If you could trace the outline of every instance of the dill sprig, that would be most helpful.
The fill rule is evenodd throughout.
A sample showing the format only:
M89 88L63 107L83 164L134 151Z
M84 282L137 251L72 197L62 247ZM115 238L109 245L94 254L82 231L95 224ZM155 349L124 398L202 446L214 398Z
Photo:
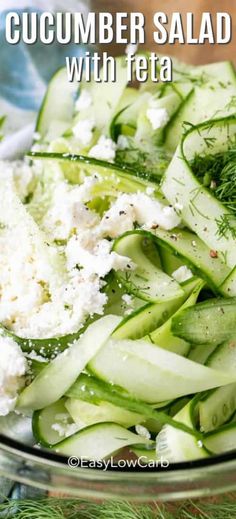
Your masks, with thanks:
M215 194L217 198L223 202L229 209L235 212L236 208L236 149L235 149L228 152L227 157L228 160L221 172L219 182L216 188Z
M115 161L117 165L124 167L124 165L131 167L133 171L140 173L145 173L160 180L168 166L172 157L161 147L156 147L152 150L148 150L142 149L139 145L139 148L135 142L132 138L127 138L128 147L124 149L118 149L116 153L116 157Z
M232 237L234 240L236 237L236 223L234 217L230 214L224 214L219 217L216 221L218 229L218 234L219 238L223 237L227 238Z
M123 501L109 501L96 503L72 498L51 498L36 500L8 500L4 503L0 504L0 517L7 519L80 519L111 519L232 519L236 517L236 505L235 494L231 494L223 497L217 497L204 500L189 501L175 503L163 504L152 503L148 505L133 504Z
M236 215L236 147L233 147L222 153L214 154L216 155L209 154L202 156L196 155L191 165L194 173L203 185L212 189L216 198L222 202L229 211ZM226 231L235 233L228 215L226 215L224 221L219 222L221 234L227 232Z

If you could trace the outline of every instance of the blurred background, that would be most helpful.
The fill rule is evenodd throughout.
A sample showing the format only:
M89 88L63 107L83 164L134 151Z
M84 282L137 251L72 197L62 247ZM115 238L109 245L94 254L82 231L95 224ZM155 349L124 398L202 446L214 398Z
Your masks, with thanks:
M140 46L160 53L166 54L170 54L177 57L181 60L194 64L200 64L223 60L232 60L236 65L236 0L194 0L196 1L185 0L91 0L92 9L98 11L107 11L113 13L118 12L130 12L132 11L143 12L146 17L146 34L147 40L145 46ZM232 17L233 28L232 29L232 40L229 44L223 45L212 45L208 44L200 45L182 45L178 44L172 45L158 46L153 41L152 34L155 29L153 25L153 14L157 11L163 11L169 16L174 12L179 11L183 16L184 23L184 14L189 11L194 13L197 32L199 27L202 12L211 12L213 19L216 12L228 12ZM109 45L109 49L114 56L123 52L123 45ZM107 50L107 48L102 48L102 50Z

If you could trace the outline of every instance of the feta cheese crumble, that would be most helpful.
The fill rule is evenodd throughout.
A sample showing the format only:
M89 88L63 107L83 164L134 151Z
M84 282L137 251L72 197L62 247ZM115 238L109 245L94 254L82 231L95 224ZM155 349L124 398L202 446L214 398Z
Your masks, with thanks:
M52 423L51 429L58 433L59 437L62 438L66 438L74 434L78 431L78 425L75 423L71 423L71 418L69 414L65 413L60 413L55 416L55 419L58 421L53 424Z
M169 117L167 110L164 108L160 108L153 106L149 106L151 107L147 109L146 115L154 131L163 127L168 123Z
M148 440L151 438L151 435L147 428L141 425L136 425L135 428L136 433L140 436Z
M76 101L75 106L75 110L78 111L82 111L87 109L91 106L92 102L92 98L88 90L84 89L80 94L78 99Z
M83 235L81 236L75 236L71 238L67 246L66 251L68 262L68 268L70 269L77 265L82 269L82 276L86 279L95 274L101 278L105 277L112 269L117 270L124 270L132 267L132 263L128 257L118 255L115 251L111 251L112 243L105 239L97 241L94 246L89 247Z
M27 364L26 360L18 344L11 338L0 335L0 416L4 416L14 409L16 404L19 389L21 389L24 383L23 376L26 374Z
M191 270L185 266L182 266L180 267L172 273L172 276L177 282L181 283L186 281L192 277L193 275Z
M173 207L166 206L157 200L144 193L139 193L130 195L124 194L120 195L109 210L105 214L102 219L100 228L102 229L104 233L114 238L127 231L133 228L134 223L136 222L148 229L159 226L166 230L170 230L179 225L180 219Z
M127 56L133 54L131 55L135 55L137 53L138 49L138 44L132 44L130 43L126 46L125 53Z
M124 150L128 148L129 146L129 142L126 136L124 135L119 135L117 142L117 148L120 150Z
M93 136L93 132L95 125L95 121L92 119L86 119L84 120L79 120L73 128L73 132L74 136L78 139L81 145L85 147L89 145L91 142Z
M83 202L91 200L91 190L96 181L88 177L82 186L77 186L72 188L64 182L61 182L55 187L50 207L43 220L43 225L47 232L51 235L53 239L62 240L68 239L71 233L76 230L91 228L98 223L99 219L95 212L89 210Z
M91 148L89 152L89 157L106 161L113 161L115 158L117 146L115 142L113 140L102 135L99 139L96 145Z

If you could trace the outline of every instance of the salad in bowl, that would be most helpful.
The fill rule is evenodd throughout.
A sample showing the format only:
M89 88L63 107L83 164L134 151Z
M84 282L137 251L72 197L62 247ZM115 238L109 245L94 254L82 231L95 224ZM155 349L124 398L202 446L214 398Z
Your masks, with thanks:
M158 462L161 458L171 463L194 460L234 450L236 446L236 192L236 88L235 71L229 62L193 67L174 61L174 82L165 84L148 82L137 88L128 85L124 57L117 59L117 83L83 83L79 86L68 82L65 68L59 70L51 81L39 113L32 147L23 160L0 162L0 323L0 432L7 435L17 428L19 440L25 441L23 431L32 431L32 443L60 454L98 461L123 456Z

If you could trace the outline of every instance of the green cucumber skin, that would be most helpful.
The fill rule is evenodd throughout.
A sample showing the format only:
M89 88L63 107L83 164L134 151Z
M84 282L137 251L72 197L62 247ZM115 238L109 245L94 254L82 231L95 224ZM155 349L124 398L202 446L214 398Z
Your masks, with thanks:
M197 304L185 310L177 316L172 319L172 333L177 336L193 344L211 344L216 346L231 338L235 334L236 326L236 298L230 299L214 299Z
M155 254L155 256L149 254L145 255L143 244L143 236L150 239L151 244L156 243L151 233L144 234L138 231L131 231L124 234L115 240L112 250L121 255L129 257L136 266L135 270L130 270L125 277L123 272L116 271L115 274L118 280L124 287L127 292L146 301L154 303L158 303L163 301L175 299L184 295L184 291L175 280L163 272L159 265L159 255Z
M227 266L231 269L235 266L236 256L235 240L231 237L227 238L222 235L219 239L217 220L229 212L222 203L213 196L211 191L206 188L197 180L192 171L189 161L194 157L194 153L199 153L203 154L208 151L207 144L207 139L212 138L218 143L212 147L211 152L222 151L228 144L230 138L233 138L236 126L236 120L235 115L208 121L190 129L184 134L176 153L162 180L161 189L168 200L171 204L178 203L182 205L181 216L183 220L199 237L207 246L221 256Z
M87 325L82 327L78 332L64 336L56 338L39 339L35 339L23 338L18 336L12 332L1 325L0 326L0 332L4 337L4 335L12 338L21 348L24 353L29 353L32 351L39 354L43 357L48 358L55 357L56 354L62 352L68 348L75 341L79 339L86 329L90 323L88 321Z
M75 456L78 458L94 460L100 461L109 457L117 452L122 448L127 447L130 445L142 444L150 445L152 444L151 440L147 440L117 424L110 422L101 423L89 426L81 430L57 444L53 447L56 452L69 456Z
M62 413L66 413L67 411L64 405L65 399L62 399L57 402L46 408L39 410L33 412L32 421L32 429L35 440L42 446L48 448L52 447L55 444L60 440L58 433L54 432L50 427L56 422L55 415ZM46 429L44 426L44 415L49 411L49 415L50 419L48 424L46 424ZM48 432L48 428L50 429Z
M122 168L116 164L97 159L94 159L84 155L80 155L65 153L61 154L59 153L37 152L32 151L32 152L27 153L27 156L34 160L40 159L43 160L54 160L61 161L70 162L75 165L76 163L88 169L95 168L102 170L109 170L113 171L118 175L125 177L126 176L133 177L141 181L153 182L153 184L157 184L157 177L154 175L152 176L147 173L135 171L128 167Z
M159 328L158 328L150 334L150 338L153 343L158 345L165 349L171 351L180 355L187 356L189 352L191 341L190 343L178 337L174 337L172 331L172 319L181 314L184 309L190 307L195 304L199 295L201 291L204 286L204 282L197 279L193 287L193 281L190 281L187 285L186 289L188 286L193 288L192 292L186 290L186 296L185 301L183 301L182 307L178 308L176 312Z
M228 274L229 270L223 262L219 258L213 259L211 258L209 253L210 251L202 241L192 233L186 230L174 229L171 231L165 231L161 229L157 229L154 231L148 231L141 229L135 229L137 230L127 232L117 239L117 241L127 236L136 234L151 239L164 248L171 252L192 270L194 274L206 281L213 291L215 293L221 293L221 287L219 286ZM198 242L201 245L204 256L208 258L208 264L207 271L203 269L202 262L199 251ZM190 243L195 240L196 240L197 247L192 246L192 250L184 249L182 244L186 244Z
M199 87L197 85L197 94L195 86L185 98L173 118L168 125L165 132L165 144L170 150L175 151L176 148L183 132L182 126L185 121L196 124L200 123L215 116L214 112L225 107L225 91L230 99L230 94L233 95L236 90L235 72L231 63L229 62L223 62L218 64L218 70L214 70L214 64L197 67L196 72L204 73L208 74L209 81L208 86L204 84ZM224 82L229 82L228 87L228 92L219 85L213 89L209 88L210 84L220 78L221 76ZM203 99L205 90L205 96L209 96L209 101L204 110L204 113L201 113L201 106L198 105L200 92ZM189 76L192 75L192 80L194 80L194 72L191 75L191 70ZM219 102L215 103L218 98Z
M199 401L199 416L200 428L205 433L216 429L229 420L234 414L236 410L236 400L235 396L236 392L236 384L230 384L229 386L221 387L211 391L209 395L203 399ZM208 362L208 366L210 365Z
M216 347L212 353L207 360L207 365L208 365L216 369L220 369L224 370L228 372L236 370L236 357L235 353L236 345L236 334L234 333L224 342Z
M235 421L225 425L221 427L216 431L212 431L206 434L204 440L204 444L207 449L213 454L219 454L227 452L234 451L235 453L236 437L236 425Z
M160 326L179 308L185 297L184 295L183 297L166 302L154 304L153 303L149 303L143 306L128 316L124 318L113 333L113 338L116 339L133 339L131 340L139 339L149 334L158 327Z
M169 424L191 434L201 437L201 434L194 430L175 420L165 412L162 408L154 409L148 404L140 400L134 398L126 391L118 386L112 384L112 385L102 380L86 374L81 374L77 380L67 392L65 396L76 399L77 398L96 404L100 401L106 401L135 413L142 415L147 419L154 419L160 427L165 424Z
M79 340L74 342L69 349L59 355L43 368L29 386L26 386L20 394L18 398L17 405L18 409L22 411L43 409L54 403L61 398L85 368L91 359L105 343L120 321L120 317L109 315L102 318L92 323Z

